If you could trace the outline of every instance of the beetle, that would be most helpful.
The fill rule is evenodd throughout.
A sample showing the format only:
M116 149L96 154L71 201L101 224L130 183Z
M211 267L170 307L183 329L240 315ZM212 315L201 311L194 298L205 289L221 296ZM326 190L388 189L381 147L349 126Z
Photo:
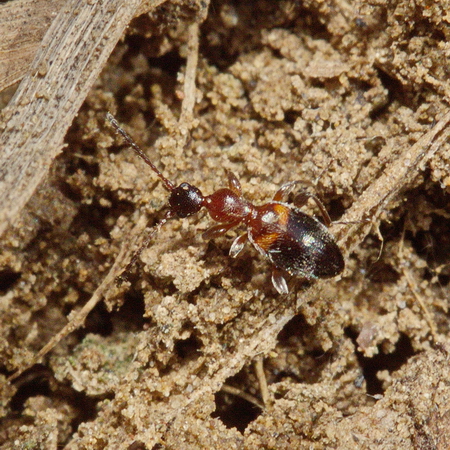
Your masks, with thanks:
M202 234L205 239L211 239L219 237L238 225L244 225L248 228L245 233L237 237L231 245L229 253L231 257L237 257L244 247L247 240L265 257L272 263L272 283L278 294L285 294L289 292L285 276L287 274L307 280L335 277L343 271L345 266L342 254L332 235L328 230L331 220L324 206L316 196L305 191L301 191L294 200L294 206L283 201L300 182L295 180L282 185L271 201L260 206L256 206L244 198L240 182L234 174L227 171L228 187L217 190L210 195L203 195L199 188L184 181L177 186L165 177L109 112L106 117L117 133L121 135L136 153L158 176L169 193L169 209L164 217L158 224L157 229L173 217L185 218L197 213L203 208L207 210L211 218L218 223ZM305 205L310 197L314 200L320 211L324 224L299 209ZM136 260L143 249L150 242L149 238L133 257L125 272Z

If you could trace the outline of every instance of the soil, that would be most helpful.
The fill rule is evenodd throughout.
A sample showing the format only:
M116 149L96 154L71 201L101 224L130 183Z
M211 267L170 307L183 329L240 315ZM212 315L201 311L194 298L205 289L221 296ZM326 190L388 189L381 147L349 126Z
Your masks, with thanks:
M65 138L66 148L53 162L46 177L2 237L0 252L0 449L324 449L450 449L450 315L450 156L449 133L450 1L368 1L270 0L196 2L168 1L132 21L85 100ZM168 194L153 171L131 151L105 118L109 110L161 171L174 183L189 182L208 194L227 185L227 169L239 177L245 197L256 205L269 201L282 184L296 179L321 199L334 222L330 229L345 256L346 268L339 278L309 282L288 278L289 295L279 295L271 284L271 265L249 244L235 260L227 254L234 238L246 230L241 226L216 239L205 241L201 234L214 224L204 211L186 219L172 219L154 233L150 229L165 216ZM90 300L87 318L34 365L36 355ZM151 240L120 285L111 280L123 272L133 253L150 233ZM5 107L16 87L3 92L0 100ZM319 215L312 202L303 209L311 215ZM7 379L18 370L23 372L13 382Z

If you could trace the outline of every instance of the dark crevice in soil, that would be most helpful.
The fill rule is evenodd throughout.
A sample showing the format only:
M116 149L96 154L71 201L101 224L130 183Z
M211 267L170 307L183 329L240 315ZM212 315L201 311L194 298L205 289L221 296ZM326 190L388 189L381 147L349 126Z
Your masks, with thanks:
M220 419L227 428L235 428L242 433L244 432L248 425L256 419L263 411L254 404L237 395L234 395L223 391L219 391L215 395L216 410L211 415L211 417ZM245 387L236 381L243 376L245 369L241 372L226 380L225 384L236 387L243 390L245 393ZM238 387L237 384L241 385Z
M76 414L71 423L72 429L75 431L81 423L94 420L97 415L97 404L101 401L114 398L113 392L96 397L87 396L85 393L79 392L67 385L56 380L51 370L42 364L36 364L24 372L14 383L17 389L17 391L11 399L10 403L11 415L22 414L26 401L30 398L38 396L50 397L55 404L62 403L68 404L75 410Z
M201 355L201 350L203 346L202 341L193 334L189 337L190 338L177 340L175 343L174 350L178 357L179 357L185 361L198 359Z
M14 287L15 283L20 279L21 275L21 273L16 272L9 268L5 268L1 270L0 271L0 295L5 295L8 291L9 290Z
M406 364L411 357L415 355L410 338L404 334L401 334L395 348L394 352L387 354L381 352L370 358L364 357L360 352L356 352L359 364L361 366L367 388L367 394L372 395L383 394L384 392L382 385L382 381L377 377L377 373L386 369L391 373L399 370L402 366ZM345 334L350 337L356 348L358 344L356 342L358 334L350 328L346 328Z

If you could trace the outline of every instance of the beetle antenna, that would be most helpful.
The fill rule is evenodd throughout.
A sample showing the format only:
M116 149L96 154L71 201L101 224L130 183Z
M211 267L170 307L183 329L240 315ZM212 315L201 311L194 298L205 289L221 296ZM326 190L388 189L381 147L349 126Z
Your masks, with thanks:
M163 183L165 188L170 192L174 190L175 186L172 182L165 177L161 172L150 160L147 156L125 130L121 128L119 124L112 114L108 112L106 117L113 127L117 133L119 133L124 139L131 147L135 151L137 155L141 157L144 161L157 175Z

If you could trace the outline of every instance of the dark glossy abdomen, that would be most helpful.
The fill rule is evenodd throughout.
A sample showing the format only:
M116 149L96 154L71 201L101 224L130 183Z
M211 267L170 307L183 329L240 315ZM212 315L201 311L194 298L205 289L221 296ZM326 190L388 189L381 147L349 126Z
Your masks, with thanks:
M334 277L342 272L344 268L344 262L342 254L333 237L325 226L311 217L297 209L284 204L275 204L264 205L271 208L277 214L278 220L271 224L266 224L262 221L262 226L250 229L251 239L257 248L264 252L276 267L296 276L309 279ZM261 217L265 216L263 211Z

